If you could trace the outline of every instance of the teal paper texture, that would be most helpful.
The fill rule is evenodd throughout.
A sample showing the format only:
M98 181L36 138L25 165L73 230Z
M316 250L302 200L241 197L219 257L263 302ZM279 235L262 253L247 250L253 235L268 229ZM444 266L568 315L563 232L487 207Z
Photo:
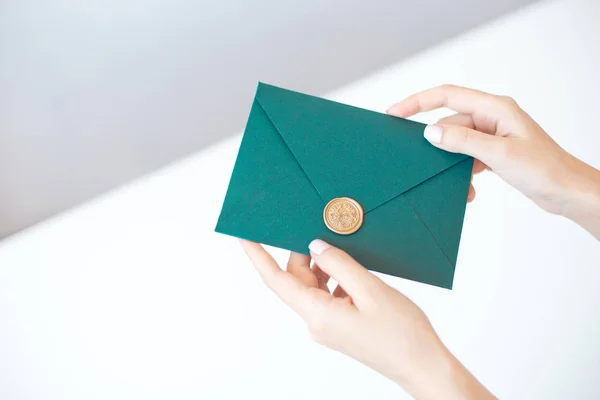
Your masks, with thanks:
M216 230L218 232L306 254L311 240L320 238L346 251L366 267L371 270L447 288L452 286L473 162L472 158L439 150L423 139L423 124L370 111L260 83L257 90ZM330 200L339 197L349 197L361 203L365 213L363 226L355 233L347 236L332 233L323 222L323 209Z

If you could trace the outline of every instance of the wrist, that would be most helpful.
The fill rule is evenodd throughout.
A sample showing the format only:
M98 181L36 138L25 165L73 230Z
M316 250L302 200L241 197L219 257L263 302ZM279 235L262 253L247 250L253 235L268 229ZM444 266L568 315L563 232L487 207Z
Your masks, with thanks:
M419 360L413 363L414 367L412 373L397 381L400 385L416 399L483 399L494 398L491 394L452 354L436 336L437 341L429 349L426 354L422 354Z
M568 177L565 183L565 206L562 215L574 221L600 240L600 171L572 156L568 168Z

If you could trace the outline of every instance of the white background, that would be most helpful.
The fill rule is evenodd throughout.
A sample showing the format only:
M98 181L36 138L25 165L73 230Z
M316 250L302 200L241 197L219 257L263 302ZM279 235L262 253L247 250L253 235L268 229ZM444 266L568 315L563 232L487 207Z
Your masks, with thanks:
M266 290L233 239L213 232L239 142L238 136L0 243L0 399L331 399L398 399L405 394L397 386L350 359L312 343L301 321ZM492 174L487 172L475 180L478 198L467 210L454 288L449 291L386 276L385 280L409 296L426 311L443 340L477 377L501 398L599 399L600 341L600 244L571 221L547 215ZM471 33L331 94L329 98L379 111L414 91L448 81L514 97L561 145L595 167L600 167L598 116L600 87L599 2L582 0L545 3ZM427 123L437 116L422 116Z

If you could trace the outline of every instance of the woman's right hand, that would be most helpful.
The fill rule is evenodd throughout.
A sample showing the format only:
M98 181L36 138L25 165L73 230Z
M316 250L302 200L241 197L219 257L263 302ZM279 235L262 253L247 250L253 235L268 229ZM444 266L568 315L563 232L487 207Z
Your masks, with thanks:
M286 271L282 270L273 258L260 244L241 240L243 248L267 286L304 319L314 339L325 346L348 355L393 380L418 399L493 399L493 395L470 374L442 343L423 311L409 299L368 271L345 252L320 240L313 240L309 246L311 256L291 252ZM338 283L337 288L331 292L327 285L331 277Z
M444 85L415 94L394 105L387 111L390 115L406 118L415 114L443 107L451 109L459 113L442 119L436 125L428 125L425 130L425 138L436 147L450 152L467 154L475 158L473 174L489 169L527 196L544 210L570 218L600 239L600 172L569 154L556 143L512 98L494 95L470 89L449 85ZM472 186L469 192L469 201L474 198L475 192Z

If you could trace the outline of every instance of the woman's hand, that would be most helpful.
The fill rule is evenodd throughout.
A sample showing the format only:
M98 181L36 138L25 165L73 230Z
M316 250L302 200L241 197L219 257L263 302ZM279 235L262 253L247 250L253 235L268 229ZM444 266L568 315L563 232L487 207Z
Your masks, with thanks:
M313 241L309 246L314 264L311 269L311 257L295 253L291 253L286 272L281 270L269 253L259 244L241 240L244 250L269 288L305 320L314 339L319 343L348 355L363 363L400 384L415 397L422 399L437 398L484 399L493 397L451 354L441 342L423 311L406 297L369 272L346 253L319 240ZM337 288L330 294L327 284L330 276L338 282Z
M391 107L387 112L392 115L406 118L418 113L444 107L455 110L458 114L442 119L437 124L427 126L424 137L435 146L451 152L467 154L475 158L474 174L489 168L532 200L544 210L570 218L600 239L600 172L572 156L551 139L548 135L513 99L455 86L445 85L413 95ZM469 201L476 196L472 186L469 192Z

